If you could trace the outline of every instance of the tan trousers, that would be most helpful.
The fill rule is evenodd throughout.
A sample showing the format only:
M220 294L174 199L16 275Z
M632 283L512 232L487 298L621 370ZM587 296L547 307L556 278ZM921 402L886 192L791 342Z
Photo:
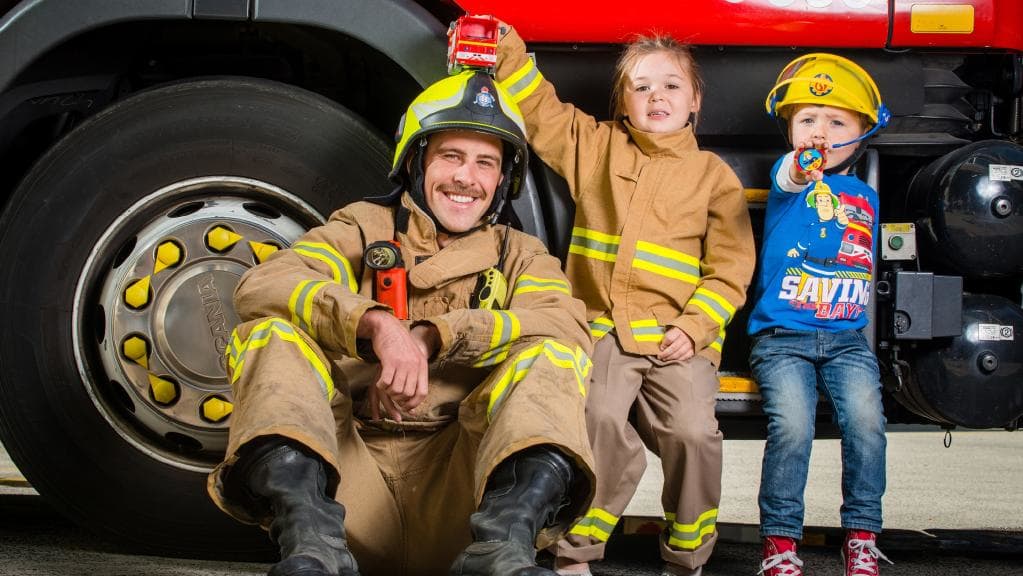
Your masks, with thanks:
M684 362L660 362L656 357L631 354L623 351L613 331L596 342L593 357L593 372L586 410L587 425L596 463L597 487L592 506L585 516L555 548L558 557L577 562L586 562L602 559L607 539L632 498L646 467L644 445L661 458L664 480L661 500L669 526L661 538L661 556L666 561L689 568L701 566L708 561L717 538L716 521L721 489L722 437L715 415L715 399L719 386L716 369L710 361L700 356Z
M559 516L559 525L541 535L537 542L543 547L552 543L585 511L593 494L592 458L585 430L584 399L587 372L578 372L565 357L566 348L550 341L524 346L491 372L479 372L486 377L459 405L457 420L437 430L418 430L412 425L385 430L352 417L352 397L342 375L337 371L324 383L323 367L330 364L316 343L297 327L278 319L260 319L238 326L230 359L235 403L226 460L209 475L209 494L219 507L241 521L267 526L271 518L257 518L224 496L223 479L243 445L261 436L276 435L297 441L319 455L328 464L328 475L337 490L337 500L347 507L346 527L350 546L364 576L446 574L455 558L471 540L468 519L480 501L489 475L500 462L516 452L541 444L554 444L575 462L580 478L570 495L574 508ZM325 389L337 385L332 401L328 401Z

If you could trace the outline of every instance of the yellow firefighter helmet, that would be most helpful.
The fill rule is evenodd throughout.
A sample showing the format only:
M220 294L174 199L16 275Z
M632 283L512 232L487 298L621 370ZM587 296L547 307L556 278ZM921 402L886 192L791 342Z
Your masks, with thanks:
M787 65L779 75L774 86L766 97L765 106L770 115L788 118L791 113L790 106L797 104L811 104L833 106L857 112L870 119L872 127L883 128L891 116L883 103L877 86L868 73L856 63L837 55L825 53L813 53L796 58Z

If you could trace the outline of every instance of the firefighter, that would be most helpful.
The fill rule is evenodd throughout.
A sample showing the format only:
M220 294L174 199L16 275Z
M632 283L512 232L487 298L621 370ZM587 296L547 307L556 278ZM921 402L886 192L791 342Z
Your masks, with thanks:
M282 560L270 569L271 576L368 575L462 575L553 574L535 566L535 545L548 546L588 508L594 483L584 413L590 347L584 305L574 298L559 263L537 239L496 222L510 218L509 200L521 187L527 155L522 117L510 98L485 74L469 71L431 85L413 101L401 123L391 177L398 186L394 193L347 206L242 277L234 297L241 321L228 348L229 373L236 401L226 458L209 476L209 493L220 508L240 521L261 524L279 547ZM398 282L407 282L407 303L380 297ZM400 320L391 313L407 306L409 320ZM371 245L385 251L369 255Z

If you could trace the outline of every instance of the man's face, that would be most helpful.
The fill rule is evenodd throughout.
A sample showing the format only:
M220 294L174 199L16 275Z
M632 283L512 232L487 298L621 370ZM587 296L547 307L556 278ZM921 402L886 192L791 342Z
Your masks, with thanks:
M440 224L452 233L466 232L476 226L493 201L495 191L502 179L502 160L503 148L501 140L495 136L469 131L458 130L435 133L429 137L425 155L425 173L424 192L426 201Z

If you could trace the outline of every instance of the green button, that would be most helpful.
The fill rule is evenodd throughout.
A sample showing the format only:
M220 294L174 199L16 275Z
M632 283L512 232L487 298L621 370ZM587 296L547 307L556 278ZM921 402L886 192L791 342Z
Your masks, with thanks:
M903 237L896 235L889 237L888 243L889 247L895 250L899 250L903 247L904 243Z

